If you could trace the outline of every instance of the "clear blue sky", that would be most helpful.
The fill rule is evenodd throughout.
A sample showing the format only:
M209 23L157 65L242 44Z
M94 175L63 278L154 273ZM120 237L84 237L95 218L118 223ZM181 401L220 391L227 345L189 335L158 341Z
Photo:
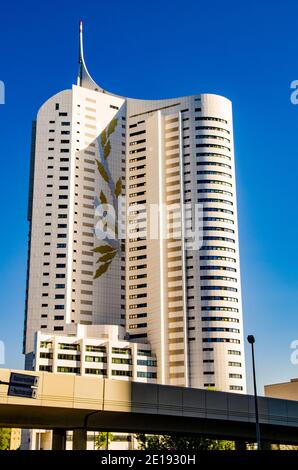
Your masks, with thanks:
M241 259L245 325L245 334L255 333L259 390L263 390L263 384L281 381L298 376L298 367L290 364L290 342L298 337L298 256L297 252L298 108L290 103L290 82L298 78L297 18L298 4L294 0L279 2L251 0L247 2L232 1L164 0L137 1L133 0L106 2L99 0L40 2L42 1L2 1L1 10L0 51L1 62L0 79L6 83L6 105L0 106L1 156L1 206L2 228L0 234L1 265L0 304L0 339L6 343L6 367L22 367L21 351L24 305L28 226L26 220L31 122L41 104L53 94L72 85L76 79L78 46L78 20L84 19L85 55L89 70L96 81L105 88L121 95L145 98L161 98L205 92L222 94L233 100L236 150Z

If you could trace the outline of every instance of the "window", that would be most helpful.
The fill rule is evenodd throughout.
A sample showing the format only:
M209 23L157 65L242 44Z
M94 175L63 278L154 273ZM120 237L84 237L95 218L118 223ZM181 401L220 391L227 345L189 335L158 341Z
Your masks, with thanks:
M52 342L50 341L41 341L40 344L40 348L52 348Z
M196 144L196 147L199 148L203 147L208 148L214 148L221 149L225 151L230 151L230 148L226 146L222 145L214 144L210 144L204 143L202 144Z
M224 246L222 246L204 245L199 249L202 251L224 251L236 253L236 250L233 248L228 247ZM232 279L231 277L230 279Z
M232 385L228 388L231 390L235 390L239 391L243 390L243 387L242 386L238 386Z
M157 365L157 361L155 360L150 360L138 359L137 362L138 365L145 366L156 367Z
M202 321L219 321L234 322L239 323L239 319L234 318L230 317L202 317Z
M85 371L86 374L99 375L105 376L106 374L107 373L105 369L100 369L86 368Z
M226 307L208 306L204 306L206 307L201 307L201 310L204 311L224 311L239 312L239 310L238 308Z
M203 343L210 342L222 342L235 343L240 344L240 340L232 338L204 338L202 339Z
M130 359L122 358L114 358L113 356L112 361L112 363L115 364L126 364L131 365L132 363L132 359L128 358Z
M58 359L62 360L79 361L80 359L80 355L64 354L59 353L58 355Z
M210 121L221 122L227 124L229 123L224 119L219 118L215 117L205 116L201 116L203 117L196 117L195 120L198 121L204 121L202 120Z
M88 362L96 362L105 363L107 362L107 358L102 356L91 356L87 355L86 357L85 355L85 361Z
M113 347L112 350L112 354L120 354L131 355L131 349L129 348L117 348Z
M200 256L200 260L220 260L232 262L236 262L236 259L228 257L222 256L215 256L210 255L206 256Z
M74 373L79 374L80 372L80 368L78 367L64 367L58 366L57 368L57 372L68 373ZM61 327L56 327L59 328Z
M86 351L89 352L97 352L106 353L106 347L104 346L87 345L86 345Z
M234 221L231 219L229 219L221 217L212 217L208 216L210 217L203 217L203 221L218 221L230 224L234 224ZM220 229L219 226L218 229Z
M200 270L223 270L233 272L237 272L236 268L227 267L225 266L220 266L206 265L204 266L200 266Z
M59 343L58 346L59 348L63 350L67 350L80 351L80 345L78 344Z
M198 191L197 191L199 194L204 193L224 194L225 195L234 196L232 195L234 194L229 191L227 191L219 189L208 189L203 188L205 189L198 189Z
M197 200L199 201L197 202L202 203L206 203L210 202L211 203L213 202L218 203L222 203L233 206L233 202L224 199L208 198L201 198Z
M202 330L202 332L216 332L218 331L223 332L240 333L240 330L238 329L233 328L217 327L203 327Z
M217 286L211 285L209 286L201 286L201 290L222 290L236 292L239 290L236 288L224 286Z
M52 366L48 365L40 365L39 367L39 371L53 372L52 371Z
M215 300L225 301L234 302L238 302L238 299L233 297L214 296L203 296L202 295L201 300L208 300L206 301Z
M216 184L224 186L231 187L233 186L232 183L227 182L219 180L207 180L203 179L205 180L198 180L197 183L200 184Z
M138 371L137 373L137 377L142 378L150 378L152 379L157 378L157 373L155 372L146 372Z
M145 350L139 349L138 351L138 355L141 356L151 356L151 354L152 354L150 350Z
M213 130L230 134L230 131L226 129L221 127L209 126L198 126L194 128L197 130Z
M112 375L115 376L123 376L132 377L132 373L131 371L119 370L112 370Z
M223 141L230 143L230 139L227 138L222 136L212 135L202 134L204 135L196 135L196 139L215 139Z
M211 170L199 170L201 171L197 171L197 175L217 175L226 177L231 178L233 177L229 174L224 172ZM210 182L208 179L206 182Z

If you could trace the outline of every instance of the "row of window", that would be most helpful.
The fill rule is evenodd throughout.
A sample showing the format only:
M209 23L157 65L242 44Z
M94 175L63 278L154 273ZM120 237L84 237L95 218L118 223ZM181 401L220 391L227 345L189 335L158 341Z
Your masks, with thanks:
M216 117L208 116L202 116L198 117L195 117L195 120L198 121L205 121L203 120L210 121L219 122L223 123L228 124L228 121L224 119Z
M231 343L240 344L240 340L239 339L229 338L203 338L202 341L203 343L224 342Z
M203 265L205 266L200 266L200 270L218 270L222 271L237 272L236 268L234 268L226 266L221 266L207 265Z
M229 388L229 390L234 391L243 391L243 387L241 386L230 385ZM212 389L215 388L215 383L205 383L204 386L205 387Z
M232 307L212 306L204 306L200 308L202 309L200 310L205 311L226 311L238 313L240 309Z
M231 262L236 263L236 259L234 258L222 256L210 255L203 255L205 256L200 256L200 260L218 260Z
M222 276L216 275L207 275L205 276L200 276L200 279L203 280L221 280L228 281L237 282L237 278L233 277Z
M238 303L238 299L233 297L217 296L201 296L201 300L204 301L215 301L213 300L221 301L225 301Z
M237 292L238 290L237 288L225 286L217 286L209 285L205 286L201 286L201 290L217 290L226 291Z
M233 206L233 202L228 200L215 198L199 198L198 201L198 203L222 203L228 205Z
M232 197L233 195L233 193L229 191L217 189L208 188L204 188L202 189L198 189L197 192L199 194L218 194L222 194L227 195ZM192 190L185 190L185 193L187 193L191 191ZM217 200L215 201L212 202L221 202ZM228 201L223 201L226 202L230 202Z
M202 321L221 321L230 322L239 323L239 319L230 317L202 317Z
M212 144L205 143L201 144L196 144L196 147L199 148L213 148L220 149L224 151L231 151L230 147L224 146L225 145Z
M236 333L240 333L240 330L235 328L216 327L215 327L203 327L202 330L202 332L223 332Z
M61 367L57 367L57 372L64 373L71 373L80 374L80 367ZM85 374L90 374L97 375L106 376L107 373L105 369L99 369L85 368ZM155 379L158 375L154 372L149 372L137 371L137 378L148 378ZM111 373L112 376L121 376L132 377L132 372L130 371L116 370L112 370ZM52 372L52 366L39 365L39 371L45 371Z
M226 129L221 127L209 126L197 126L196 125L195 130L213 130L222 132L230 134L230 131Z
M65 343L58 343L58 348L62 350L80 351L80 343L75 344ZM95 345L86 345L85 350L88 352L106 353L107 351L105 346ZM131 356L131 348L120 348L112 347L112 354L128 355ZM40 348L46 348L48 349L53 347L53 343L49 341L40 341ZM150 350L145 350L139 349L137 352L138 355L143 356L151 356L152 354Z
M204 245L199 249L202 251L226 251L234 253L236 253L236 250L233 248L228 247L224 246L222 246Z
M200 134L195 136L197 140L198 139L200 140L207 139L218 140L226 142L231 143L231 140L225 137L216 135Z
M213 152L197 152L196 155L196 157L209 157L220 158L226 160L231 160L231 157L229 155L221 154Z
M226 164L217 162L209 161L197 161L196 164L198 166L218 166L232 170L230 169L232 169L231 165Z
M235 240L228 237L211 236L203 236L203 240L206 241L222 241L226 242L235 243Z

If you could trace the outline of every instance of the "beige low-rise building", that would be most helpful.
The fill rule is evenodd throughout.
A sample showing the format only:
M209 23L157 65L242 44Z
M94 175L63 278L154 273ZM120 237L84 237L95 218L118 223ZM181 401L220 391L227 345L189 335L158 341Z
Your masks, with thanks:
M290 381L281 383L265 385L264 388L264 392L265 396L270 397L291 400L298 401L298 378L290 379ZM274 449L275 448L279 450L298 450L298 446L280 445L274 445Z
M264 390L265 396L285 399L298 401L298 378L294 378L287 382L266 385L264 386Z

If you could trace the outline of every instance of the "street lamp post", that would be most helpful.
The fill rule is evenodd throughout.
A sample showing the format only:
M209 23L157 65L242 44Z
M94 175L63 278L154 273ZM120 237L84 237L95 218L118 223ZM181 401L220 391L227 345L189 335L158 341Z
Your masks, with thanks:
M253 335L249 335L247 338L248 342L251 344L252 350L252 360L253 372L254 392L255 411L256 429L256 433L257 449L261 451L261 446L260 427L259 423L258 402L257 392L256 377L255 364L254 351L254 347L255 339Z

